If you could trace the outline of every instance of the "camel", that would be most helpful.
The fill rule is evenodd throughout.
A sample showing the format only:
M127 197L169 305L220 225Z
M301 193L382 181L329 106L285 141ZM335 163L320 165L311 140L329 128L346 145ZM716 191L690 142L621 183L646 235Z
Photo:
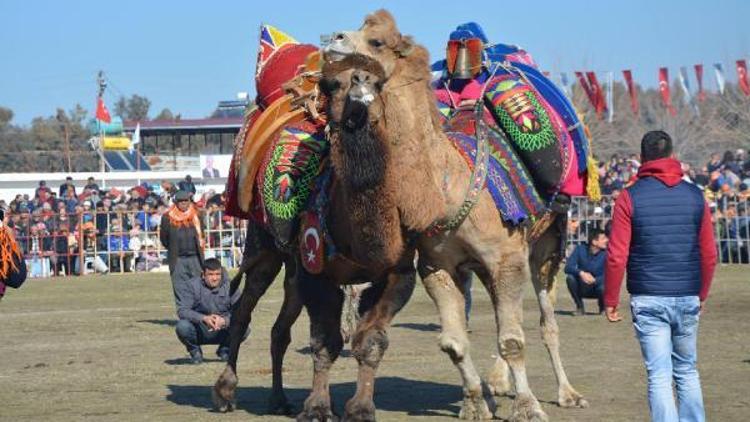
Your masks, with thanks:
M240 305L235 310L232 327L233 339L228 366L218 379L213 392L215 405L221 410L232 410L234 403L234 391L237 385L236 364L239 348L239 333L244 332L250 321L251 312L278 272L282 262L286 262L285 296L281 311L272 331L273 390L269 402L269 413L287 413L290 409L283 391L281 376L283 356L290 341L289 329L300 313L302 304L296 293L296 262L289 255L276 249L269 234L258 227L250 227L242 268L232 284L236 289L243 274L248 274ZM554 286L554 280L561 258L559 246L565 223L565 216L556 216L553 224L532 246L529 257L530 269L542 312L541 325L543 338L548 349L559 384L559 404L565 407L574 406L585 407L587 403L569 384L560 360L557 327L554 317L554 307L549 292ZM399 288L387 276L380 279L387 282L376 283L377 288L365 295L361 311L386 309L386 320L379 320L372 311L369 318L365 318L365 324L375 324L384 331L396 311L404 304L414 286L413 277L402 259L403 264L394 278L403 277L407 281ZM499 357L488 378L489 390L497 395L506 394L510 388L507 363ZM396 307L381 304L379 308L374 306L376 301L386 290L396 297ZM374 412L370 390L370 401L359 399L360 407L368 409L363 414ZM364 384L372 386L375 370L371 370L372 377L364 376ZM358 396L367 396L368 388L358 389ZM361 339L367 330L362 328L354 338ZM462 416L471 417L471 412L462 412ZM379 341L384 337L387 345L387 337L379 333ZM317 402L326 402L318 399L326 395L317 395ZM327 410L319 413L330 414ZM346 407L356 409L356 405Z
M272 387L267 406L267 414L288 415L292 413L293 407L289 402L283 387L283 363L286 352L291 341L291 329L302 311L303 304L298 293L296 271L297 263L289 252L281 250L275 245L271 235L261 225L250 223L248 227L242 263L237 273L231 281L231 292L234 293L245 276L245 284L238 304L233 308L230 329L230 352L226 367L218 378L212 391L212 399L215 409L221 412L233 411L236 406L235 393L239 380L237 374L237 362L243 334L251 322L252 311L280 272L283 264L285 270L283 283L284 297L281 307L271 331ZM345 304L353 309L344 309L342 315L349 319L356 320L358 309L367 309L367 304L359 308L363 294L361 290L352 289ZM353 321L348 321L341 330L344 341L348 343L352 330Z
M550 291L561 259L559 246L566 216L557 216L547 220L552 225L532 246L527 239L527 229L510 227L504 225L487 191L480 191L476 202L463 223L435 236L418 236L419 270L428 293L437 305L443 328L439 343L460 371L464 384L464 401L460 416L469 419L486 419L492 416L482 395L480 379L471 360L465 328L462 293L453 280L459 267L470 268L477 273L490 294L495 308L500 356L489 377L490 390L497 394L509 391L508 370L512 373L516 395L512 420L546 420L546 416L528 385L524 360L524 336L521 326L523 285L529 278L533 279L542 313L542 336L548 349L558 381L558 401L561 406L587 407L587 402L570 386L559 356L558 333ZM437 221L444 221L458 212L465 201L466 187L470 185L470 172L441 129L434 100L429 84L429 62L426 50L398 32L393 17L385 10L367 17L360 31L334 34L334 42L325 50L329 59L340 62L353 58L348 65L340 66L338 75L329 75L338 91L331 102L332 137L353 138L359 142L372 143L364 138L373 137L390 151L385 166L402 180L393 193L403 225L410 232L423 233ZM371 400L372 388L362 393L358 387L357 394L346 406L347 415L365 413L366 403ZM371 362L360 360L359 381L374 381ZM377 214L383 211L377 208L371 211Z

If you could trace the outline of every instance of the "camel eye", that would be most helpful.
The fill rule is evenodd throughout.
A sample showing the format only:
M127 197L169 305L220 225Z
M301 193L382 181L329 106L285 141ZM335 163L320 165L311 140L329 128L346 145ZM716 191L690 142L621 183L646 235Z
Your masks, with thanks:
M375 48L379 48L383 46L385 44L381 41L376 39L370 39L368 42L370 46L374 47Z

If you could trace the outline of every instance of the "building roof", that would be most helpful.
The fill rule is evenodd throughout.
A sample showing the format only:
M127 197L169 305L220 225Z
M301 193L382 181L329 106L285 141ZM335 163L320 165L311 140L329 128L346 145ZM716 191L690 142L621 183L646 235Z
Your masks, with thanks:
M170 120L152 120L140 122L140 126L141 130L163 130L167 131L172 130L183 130L228 129L235 129L239 130L244 122L244 117L223 117L219 118L190 119ZM138 122L134 121L124 121L124 131L134 131Z

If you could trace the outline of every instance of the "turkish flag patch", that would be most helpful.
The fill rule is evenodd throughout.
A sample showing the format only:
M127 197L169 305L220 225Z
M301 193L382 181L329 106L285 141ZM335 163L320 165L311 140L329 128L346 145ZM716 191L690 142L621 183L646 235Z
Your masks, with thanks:
M306 212L301 215L300 255L302 264L307 271L312 274L319 274L323 271L325 258L324 251L324 241L319 220L316 214L311 212Z

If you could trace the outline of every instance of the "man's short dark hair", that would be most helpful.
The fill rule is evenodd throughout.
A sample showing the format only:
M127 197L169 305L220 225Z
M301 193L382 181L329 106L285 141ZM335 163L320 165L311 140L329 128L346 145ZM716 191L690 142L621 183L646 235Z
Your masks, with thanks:
M216 258L209 258L204 261L204 271L208 270L213 271L220 270L222 269L222 265L220 260Z
M666 132L658 130L659 131L651 131L645 134L641 142L641 157L643 162L651 161L664 158L668 158L672 155L673 149L672 139Z
M598 228L594 228L589 232L588 239L588 244L591 245L593 241L597 240L600 236L605 234L605 231Z

